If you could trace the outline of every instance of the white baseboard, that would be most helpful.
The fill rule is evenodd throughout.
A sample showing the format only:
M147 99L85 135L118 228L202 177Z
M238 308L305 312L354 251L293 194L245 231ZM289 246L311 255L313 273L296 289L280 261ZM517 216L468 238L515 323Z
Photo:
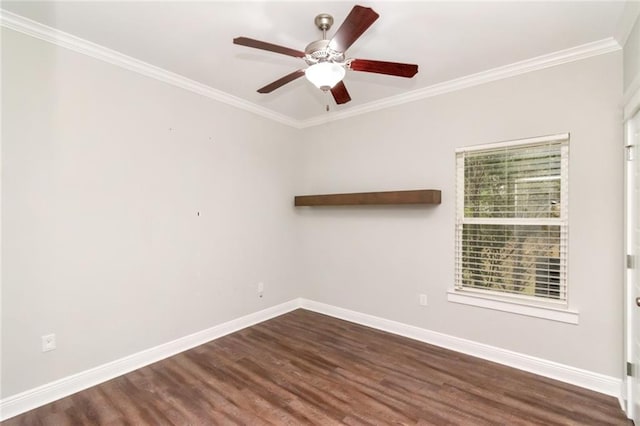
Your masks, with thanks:
M238 318L131 355L61 379L9 397L0 401L0 421L4 420L83 390L184 351L253 325L267 320L299 308L301 303L299 298Z
M0 401L0 421L4 420L145 366L223 336L294 310L302 308L377 329L499 363L616 397L623 403L622 380L617 378L604 375L476 342L386 319L302 298L298 298L218 325L210 328L91 369L61 379L4 399Z
M627 379L626 377L621 381L621 385L618 396L618 400L621 408L626 414L627 411L627 402L626 398L627 394Z
M619 398L622 384L621 379L577 368L519 353L425 329L370 315L309 300L301 299L302 308L402 336L502 364L543 376L582 387Z

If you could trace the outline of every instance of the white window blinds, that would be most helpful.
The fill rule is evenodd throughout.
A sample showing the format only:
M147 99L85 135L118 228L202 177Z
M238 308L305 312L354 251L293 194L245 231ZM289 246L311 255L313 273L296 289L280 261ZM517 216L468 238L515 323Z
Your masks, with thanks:
M522 299L567 303L568 151L569 134L558 135L462 149L457 151L456 250L456 290L490 293Z

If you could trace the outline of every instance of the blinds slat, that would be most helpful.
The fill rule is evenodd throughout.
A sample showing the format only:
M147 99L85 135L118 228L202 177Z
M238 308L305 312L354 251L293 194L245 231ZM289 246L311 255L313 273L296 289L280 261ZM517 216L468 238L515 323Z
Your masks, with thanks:
M513 143L502 143L498 146L457 150L457 166L456 199L457 203L456 250L456 288L468 288L561 301L567 301L567 269L566 264L568 240L567 201L568 135L555 135L552 139L540 138Z

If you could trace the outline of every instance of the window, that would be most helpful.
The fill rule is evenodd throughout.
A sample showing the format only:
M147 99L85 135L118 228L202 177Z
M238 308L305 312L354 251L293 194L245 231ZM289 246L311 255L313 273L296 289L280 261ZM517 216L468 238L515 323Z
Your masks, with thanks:
M456 203L456 272L454 293L496 298L503 302L512 302L523 305L546 306L557 309L567 309L568 160L569 134L558 135L459 149L456 153L457 174Z

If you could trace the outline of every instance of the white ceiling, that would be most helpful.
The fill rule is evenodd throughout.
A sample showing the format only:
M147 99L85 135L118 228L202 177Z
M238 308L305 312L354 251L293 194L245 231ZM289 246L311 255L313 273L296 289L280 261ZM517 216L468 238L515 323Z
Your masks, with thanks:
M505 2L416 2L390 1L357 2L363 6L371 7L381 16L348 51L348 57L419 64L419 73L412 79L349 71L344 80L353 100L343 106L336 106L330 94L325 94L302 78L286 85L270 94L258 94L255 90L305 65L301 59L231 44L234 37L245 36L301 50L310 42L322 38L313 21L318 13L330 13L336 21L328 37L339 27L355 2L290 1L286 2L257 1L249 2L164 2L4 2L1 8L165 69L293 119L305 121L325 114L325 104L338 112L361 107L366 104L517 62L615 36L624 17L625 3L618 1L583 2Z

